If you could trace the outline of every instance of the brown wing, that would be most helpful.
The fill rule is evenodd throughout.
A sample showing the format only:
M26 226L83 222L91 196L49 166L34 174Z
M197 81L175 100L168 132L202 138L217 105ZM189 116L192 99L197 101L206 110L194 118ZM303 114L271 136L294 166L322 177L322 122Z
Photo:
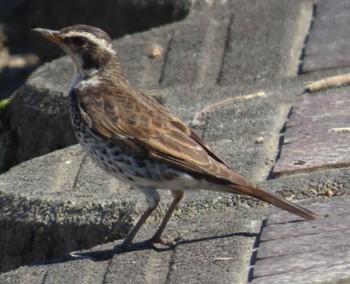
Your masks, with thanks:
M147 154L150 157L160 161L165 161L177 167L192 171L200 174L204 174L207 178L221 179L243 185L247 184L247 181L239 175L230 170L226 164L217 156L212 151L209 146L186 125L166 110L159 104L142 93L134 89L129 85L115 85L108 81L108 90L104 90L103 94L94 87L84 86L84 92L79 92L79 87L76 91L79 105L83 119L88 123L95 133L137 151L143 155Z

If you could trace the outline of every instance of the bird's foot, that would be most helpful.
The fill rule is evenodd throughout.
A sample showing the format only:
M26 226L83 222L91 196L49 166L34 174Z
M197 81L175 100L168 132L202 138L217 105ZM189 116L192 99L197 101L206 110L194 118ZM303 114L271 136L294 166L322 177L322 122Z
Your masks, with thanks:
M176 246L177 244L177 240L170 238L162 237L158 236L154 236L145 242L149 244L149 245L153 245L152 246L157 248L157 245L160 245L165 246L169 248L172 248Z
M88 259L94 261L103 261L111 259L116 253L114 250L105 250L101 251L97 251L79 252L72 252L68 255L70 255L70 257L77 259Z

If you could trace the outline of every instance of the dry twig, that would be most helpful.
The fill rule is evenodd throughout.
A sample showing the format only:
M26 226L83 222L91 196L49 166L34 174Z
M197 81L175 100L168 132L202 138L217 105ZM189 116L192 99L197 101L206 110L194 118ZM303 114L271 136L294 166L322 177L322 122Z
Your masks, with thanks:
M347 74L337 75L336 76L328 77L318 81L308 84L305 89L306 92L314 92L325 89L329 88L342 86L350 84L350 73Z
M330 133L349 133L350 131L350 127L339 127L337 128L332 128L327 131Z
M225 99L221 101L209 105L200 111L196 113L192 121L192 126L196 127L201 126L205 124L204 119L209 112L212 112L220 108L225 106L239 101L248 100L257 97L265 96L266 94L265 92L261 91L259 92L247 95L230 98Z

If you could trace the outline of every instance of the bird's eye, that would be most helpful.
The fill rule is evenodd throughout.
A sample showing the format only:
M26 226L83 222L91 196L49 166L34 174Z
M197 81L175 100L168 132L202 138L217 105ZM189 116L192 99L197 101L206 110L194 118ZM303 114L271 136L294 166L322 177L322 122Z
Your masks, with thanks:
M86 44L86 40L84 38L80 37L72 37L70 41L71 41L71 43L77 46L84 46L82 45Z

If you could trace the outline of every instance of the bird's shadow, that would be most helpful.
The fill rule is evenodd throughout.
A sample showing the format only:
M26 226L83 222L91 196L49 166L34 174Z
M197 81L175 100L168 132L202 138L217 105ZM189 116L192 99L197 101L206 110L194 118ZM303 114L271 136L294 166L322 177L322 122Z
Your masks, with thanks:
M67 262L80 260L85 259L89 259L96 262L106 261L112 259L114 256L138 251L149 250L151 249L157 252L162 252L176 249L176 247L183 245L192 244L211 240L215 240L234 237L240 236L241 237L256 237L259 235L254 233L238 232L240 233L235 233L218 236L213 236L194 239L188 240L181 239L177 239L175 245L171 246L159 246L147 241L140 242L134 243L128 246L126 250L122 245L117 245L112 249L101 250L81 252L76 252L67 254L60 257L50 259L48 260L40 261L30 264L33 266L40 266L52 264L63 263Z

